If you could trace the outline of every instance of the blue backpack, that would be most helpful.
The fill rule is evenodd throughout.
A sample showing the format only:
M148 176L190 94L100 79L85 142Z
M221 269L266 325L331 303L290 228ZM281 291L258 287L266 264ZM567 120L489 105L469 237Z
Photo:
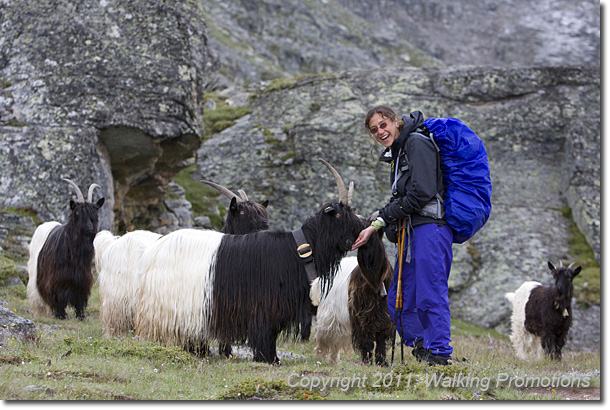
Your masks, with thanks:
M450 118L428 118L424 122L438 148L441 159L441 167L445 189L444 202L446 220L453 230L453 243L462 243L471 238L488 220L491 210L491 200L492 186L489 165L486 151L482 141L474 132L459 119Z

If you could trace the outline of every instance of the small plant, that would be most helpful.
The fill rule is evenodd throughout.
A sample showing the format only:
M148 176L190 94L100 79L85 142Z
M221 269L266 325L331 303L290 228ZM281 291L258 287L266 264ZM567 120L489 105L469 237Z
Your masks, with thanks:
M213 134L218 133L227 128L231 127L237 119L252 112L251 107L239 107L231 106L225 102L226 98L213 93L207 93L204 97L205 99L214 101L215 105L215 109L206 109L203 113L203 118L205 129L204 139L208 138Z

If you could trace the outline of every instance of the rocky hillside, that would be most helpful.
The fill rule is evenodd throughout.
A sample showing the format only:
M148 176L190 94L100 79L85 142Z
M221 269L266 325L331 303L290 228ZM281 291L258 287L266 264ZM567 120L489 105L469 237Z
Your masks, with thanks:
M240 1L207 0L204 6L210 35L210 46L218 61L218 70L209 86L213 88L221 88L302 74L312 74L363 67L389 67L490 66L519 67L537 65L600 65L600 3L594 0L575 1L571 0L515 0L499 2L487 0L454 1L434 0L249 0Z
M198 175L225 185L243 187L256 200L270 199L269 212L272 226L294 229L325 202L337 198L334 182L318 158L323 158L334 164L346 181L355 181L354 203L362 214L369 215L388 200L388 169L377 161L379 151L362 127L367 107L384 102L404 113L418 109L432 117L453 116L463 119L484 141L489 157L493 183L492 214L486 226L467 244L454 246L455 262L451 276L451 300L453 313L458 317L504 332L508 331L509 304L502 298L505 292L515 290L525 279L551 283L546 261L574 260L568 249L570 220L564 216L564 208L570 207L599 258L600 244L599 74L597 69L551 67L510 69L473 68L453 69L396 69L354 70L275 84L250 97L252 113L203 143L198 153ZM592 315L587 309L578 315Z
M492 216L483 230L467 244L456 246L451 288L452 309L455 317L507 332L509 309L502 295L527 278L549 283L546 261L571 260L576 257L570 247L572 223L583 233L596 259L600 261L600 10L597 2L515 0L511 2L419 0L274 0L96 1L4 0L0 10L0 252L20 261L26 257L27 244L38 222L65 219L71 192L63 177L74 179L83 188L96 181L107 201L102 209L101 228L118 232L140 228L168 232L194 223L184 189L172 182L177 172L190 165L196 167L195 178L207 178L235 189L244 188L254 200L270 199L271 228L294 228L324 201L335 199L335 185L317 158L326 158L357 188L354 200L361 214L372 212L387 199L387 170L376 162L377 148L363 131L363 114L370 105L387 102L403 113L417 109L429 116L457 116L477 131L488 149L494 187ZM575 311L575 334L588 335L571 341L572 346L593 349L600 347L599 305ZM251 113L222 125L225 129L202 142L206 121L220 109L203 92L212 91L233 107L241 106Z

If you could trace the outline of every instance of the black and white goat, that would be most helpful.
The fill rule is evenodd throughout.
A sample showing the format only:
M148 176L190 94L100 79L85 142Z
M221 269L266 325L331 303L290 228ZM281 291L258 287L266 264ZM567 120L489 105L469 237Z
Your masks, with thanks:
M140 259L145 249L159 239L163 235L143 230L136 230L120 236L114 236L110 231L102 231L97 234L94 241L96 266L98 273L98 285L100 297L100 320L107 335L119 335L134 329L134 321L141 281L138 272ZM268 228L268 218L266 209L268 201L262 203L250 202L244 190L239 190L239 197L225 187L209 181L202 181L218 190L231 200L222 231L226 233L244 234Z
M251 347L255 361L278 363L276 344L277 336L282 332L298 334L310 306L308 275L292 231L261 231L244 235L230 235L217 232L184 229L166 235L146 250L142 257L143 284L136 315L136 334L165 344L197 348L205 345L213 338L221 343L246 342ZM349 194L342 180L335 176L339 192L339 202L325 204L319 212L306 220L300 229L313 253L313 264L318 275L329 281L334 275L342 258L351 248L362 227L362 223L348 205Z
M349 352L352 347L360 352L362 363L371 364L374 356L377 365L386 365L386 342L392 336L393 324L388 312L386 291L389 287L392 276L392 267L385 250L382 240L382 230L378 233L370 236L368 243L358 249L357 257L347 257L342 260L340 269L326 297L321 297L319 284L314 280L310 293L312 300L318 307L316 326L316 345L314 350L317 356L327 359L331 363L337 363L341 351ZM375 219L376 215L368 219Z
M543 357L543 353L556 360L561 360L561 351L566 341L568 332L572 323L572 313L571 302L573 295L573 279L581 272L581 267L573 268L573 263L566 267L560 262L560 266L556 269L552 263L548 261L548 266L555 280L555 286L543 286L538 282L532 281L523 283L515 292L506 293L505 297L513 304L511 341L518 357L524 360Z
M98 212L105 200L101 198L96 203L92 203L93 190L100 185L92 184L89 189L87 202L85 201L81 191L75 183L67 179L63 179L72 186L78 198L77 202L70 201L71 213L65 225L54 221L41 224L34 232L29 248L30 256L28 263L29 278L27 288L27 296L37 313L53 313L56 318L66 319L66 306L73 306L78 319L84 319L84 311L87 305L93 281L91 269L94 255L93 241L98 229Z

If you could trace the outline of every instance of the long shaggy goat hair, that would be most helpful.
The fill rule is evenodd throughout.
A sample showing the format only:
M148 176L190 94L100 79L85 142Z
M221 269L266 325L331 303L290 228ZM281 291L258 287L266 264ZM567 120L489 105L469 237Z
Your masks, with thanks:
M332 365L338 361L341 350L348 352L353 348L360 352L363 363L369 364L373 363L373 354L377 365L386 365L386 340L392 336L393 324L388 312L386 290L389 286L392 276L392 267L387 257L381 237L384 233L380 232L371 236L366 244L358 249L357 257L344 258L331 288L326 297L322 299L319 284L314 280L310 293L312 300L318 307L316 326L316 343L315 352L317 356L327 359Z
M348 353L352 351L352 331L349 314L348 301L348 288L352 272L358 265L357 256L351 256L342 259L341 263L331 288L326 295L322 295L319 277L311 283L310 295L313 305L317 307L315 334L315 346L314 351L317 356L326 360L335 365L340 358L341 351Z
M56 222L48 222L42 225L35 231L30 244L30 258L28 262L29 277L27 294L37 312L42 313L52 311L56 318L66 319L66 306L73 306L78 319L84 319L84 310L87 304L93 282L93 277L91 271L94 253L93 240L98 230L98 212L104 202L104 198L99 199L97 203L91 203L93 189L100 186L96 184L90 185L88 199L86 203L78 186L71 181L66 179L69 184L73 187L78 197L78 202L70 201L71 213L66 224L61 225Z
M210 231L180 230L167 235L146 250L142 257L142 266L145 279L136 315L136 331L139 335L162 343L183 346L194 349L206 346L209 339L216 339L222 344L247 341L253 352L254 360L270 363L277 363L276 339L281 332L298 334L310 307L308 278L304 263L296 250L297 246L292 232L274 231L263 231L242 235L231 235ZM362 227L362 223L350 208L351 194L339 186L340 202L327 204L315 215L307 219L300 229L311 246L317 274L330 283L342 258L351 248Z
M389 289L393 271L392 266L388 259L382 240L383 231L371 236L366 244L359 248L357 253L358 267L352 272L349 287L349 313L352 331L352 340L354 348L360 351L362 363L371 364L373 360L373 348L374 350L375 365L387 365L386 358L386 341L392 336L393 324L388 311L386 290Z
M562 264L556 269L549 261L548 266L555 280L555 286L543 286L538 282L531 281L523 283L516 292L506 293L506 298L513 304L511 341L518 357L524 360L529 360L533 358L540 358L545 354L556 360L561 360L561 351L567 339L567 335L572 323L572 315L571 300L573 296L573 279L581 272L581 267L572 268L573 264L567 267Z
M140 283L138 272L140 259L145 249L159 239L163 235L143 230L138 230L126 233L122 236L115 236L110 232L105 230L99 232L94 239L95 257L95 263L98 274L98 286L100 297L100 320L106 334L111 336L123 334L134 329L134 320Z
M114 236L108 231L99 232L94 241L96 266L99 274L98 281L101 302L100 313L100 318L106 334L111 335L123 334L133 329L141 282L138 272L141 256L146 248L161 238L160 234L142 230L138 230L119 236ZM225 219L225 223L221 232L242 234L268 228L268 224L266 208L268 201L261 204L250 201L243 190L239 190L239 197L223 186L209 181L201 181L217 189L232 200ZM229 352L232 347L226 346Z

